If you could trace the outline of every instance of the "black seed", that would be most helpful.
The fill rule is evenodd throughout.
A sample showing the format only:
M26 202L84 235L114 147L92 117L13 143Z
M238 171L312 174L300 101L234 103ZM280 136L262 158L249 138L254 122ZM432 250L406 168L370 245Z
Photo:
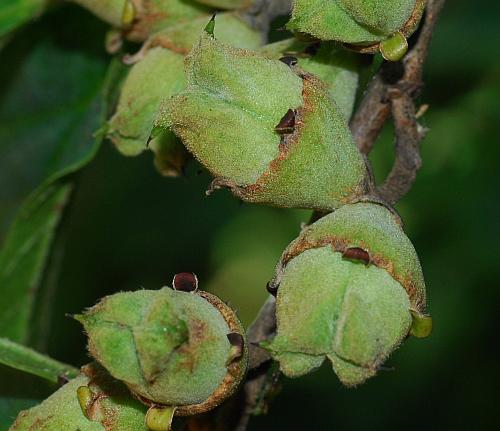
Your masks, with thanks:
M278 289L278 285L276 285L271 281L267 283L266 288L268 292L269 293L275 297L277 296Z
M185 272L179 273L174 276L172 284L173 289L181 291L188 292L196 291L198 288L198 281L197 277L194 273Z
M244 345L244 341L243 336L239 333L234 332L232 333L227 334L227 337L229 341L232 346L241 347L243 350Z
M361 248L357 247L347 248L343 253L343 258L351 260L361 261L365 263L365 264L369 264L370 262L370 258L369 253L365 250Z
M299 60L295 57L291 56L284 56L279 59L279 60L289 66L293 66L297 65L298 61Z
M280 121L275 127L275 131L280 134L290 134L294 132L295 122L295 117L296 113L293 109L289 109L287 112Z

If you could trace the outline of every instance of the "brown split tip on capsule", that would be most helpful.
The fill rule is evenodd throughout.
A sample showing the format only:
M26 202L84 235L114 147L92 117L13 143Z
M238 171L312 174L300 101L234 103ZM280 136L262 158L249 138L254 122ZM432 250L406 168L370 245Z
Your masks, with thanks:
M347 248L343 253L342 257L349 260L360 261L367 265L370 263L370 256L368 252L368 251L358 247L350 247L352 248Z
M280 134L290 134L294 132L295 124L295 117L296 113L293 109L289 109L280 121L275 127L275 131Z
M277 285L271 281L270 281L266 284L266 288L268 292L268 293L275 297L277 296L278 289L278 285Z
M296 57L292 56L284 56L279 59L279 60L284 63L290 67L296 66L298 64L298 60Z
M193 292L197 291L198 287L198 280L197 276L193 273L187 272L183 272L181 273L175 274L172 282L172 286L174 290L182 291L187 292Z

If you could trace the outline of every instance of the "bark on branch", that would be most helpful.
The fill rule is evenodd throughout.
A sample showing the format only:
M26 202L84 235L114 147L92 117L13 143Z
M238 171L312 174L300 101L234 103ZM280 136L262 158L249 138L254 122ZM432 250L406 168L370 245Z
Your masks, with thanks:
M391 115L395 125L395 163L390 173L381 186L377 188L377 193L381 199L389 204L393 204L400 200L410 189L415 180L417 171L421 167L420 150L420 143L425 135L425 129L418 124L416 116L415 99L419 94L423 84L422 80L423 66L427 56L432 35L440 12L446 0L428 0L425 18L416 43L402 61L402 76L394 82L390 81L394 76L395 65L386 63L372 80L358 109L351 121L351 130L357 145L361 152L366 155L371 151L382 128Z

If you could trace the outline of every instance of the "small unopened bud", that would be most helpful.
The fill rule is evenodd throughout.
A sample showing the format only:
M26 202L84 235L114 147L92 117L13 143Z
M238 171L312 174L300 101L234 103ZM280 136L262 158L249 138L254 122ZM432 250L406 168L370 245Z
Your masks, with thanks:
M88 418L89 418L88 410L92 403L94 399L94 395L91 390L88 386L79 386L76 393L77 394L77 398L83 414Z
M385 40L380 43L380 51L384 58L389 61L397 61L403 58L406 53L408 49L408 43L405 37L399 31L395 35Z
M412 317L412 324L410 334L418 338L424 338L428 337L431 333L433 324L432 319L430 316L423 314L415 310L410 310Z
M122 25L126 27L132 24L136 16L136 12L134 4L132 0L125 0L121 20Z
M175 412L175 408L171 407L151 407L147 412L145 421L147 426L150 431L166 431L170 430L170 429Z

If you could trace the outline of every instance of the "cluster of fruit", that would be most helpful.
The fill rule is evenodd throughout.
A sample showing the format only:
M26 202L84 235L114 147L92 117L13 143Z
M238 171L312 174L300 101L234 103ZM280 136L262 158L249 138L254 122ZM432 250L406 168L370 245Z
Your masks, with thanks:
M430 332L431 322L426 313L425 285L417 254L402 228L400 219L390 207L370 199L374 186L367 160L358 151L348 127L363 65L359 53L381 52L386 60L399 60L407 50L406 39L420 22L425 4L424 0L295 0L288 27L296 37L262 46L263 35L249 25L245 13L253 4L252 0L75 0L118 29L120 37L144 44L137 54L124 58L131 66L123 84L115 112L106 125L107 136L124 155L133 156L149 149L154 151L157 170L166 175L178 175L192 155L215 176L211 189L226 187L241 200L282 207L311 209L330 213L305 228L284 251L268 289L276 298L276 336L259 344L276 360L285 376L296 377L318 368L327 357L340 380L347 386L358 385L375 374L383 362L409 334L422 338ZM39 406L21 414L11 430L29 430L35 421L45 421L46 429L169 430L173 416L192 415L210 410L232 395L244 377L248 364L248 344L244 331L233 310L216 297L198 289L196 276L185 273L175 276L172 289L116 293L76 318L83 323L89 339L89 351L97 362L83 368L81 375ZM215 8L228 9L213 19L209 19Z

